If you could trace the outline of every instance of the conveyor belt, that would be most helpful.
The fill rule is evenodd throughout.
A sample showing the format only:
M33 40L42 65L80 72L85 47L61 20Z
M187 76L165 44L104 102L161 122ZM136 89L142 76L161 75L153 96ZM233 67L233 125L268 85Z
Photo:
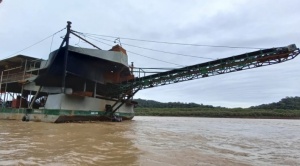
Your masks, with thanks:
M250 69L265 66L281 63L292 59L296 57L299 53L299 48L295 47L297 46L293 44L285 47L279 47L261 50L252 52L230 57L225 58L203 63L185 67L172 70L160 73L138 78L133 79L122 83L117 85L111 85L112 89L108 84L106 89L108 90L106 95L110 96L114 96L126 93L130 93L131 90L140 89L145 89L160 86L186 81L218 75Z

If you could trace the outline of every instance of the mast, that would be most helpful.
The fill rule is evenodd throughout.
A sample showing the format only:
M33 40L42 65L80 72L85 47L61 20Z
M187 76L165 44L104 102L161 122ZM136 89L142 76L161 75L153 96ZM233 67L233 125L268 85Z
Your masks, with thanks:
M69 40L71 30L71 26L72 22L68 21L67 22L67 32L65 36L64 41L66 42L65 46L64 61L64 66L62 82L62 93L63 91L65 94L66 90L65 92L66 87L65 89L66 84L65 81L66 83L67 67L68 56Z

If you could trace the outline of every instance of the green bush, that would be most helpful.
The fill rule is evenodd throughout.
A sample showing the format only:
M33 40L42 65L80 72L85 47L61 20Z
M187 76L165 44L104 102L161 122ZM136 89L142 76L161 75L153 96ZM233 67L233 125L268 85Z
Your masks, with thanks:
M196 117L224 117L251 118L300 118L300 110L281 110L283 109L277 110L255 109L249 109L237 108L233 109L223 108L199 108L195 107L193 108L136 108L135 111L136 116L175 116Z

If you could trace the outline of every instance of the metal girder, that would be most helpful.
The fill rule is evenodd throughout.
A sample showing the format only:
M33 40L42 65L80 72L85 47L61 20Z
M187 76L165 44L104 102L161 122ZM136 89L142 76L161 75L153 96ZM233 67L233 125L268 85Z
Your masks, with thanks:
M106 95L111 96L116 95L125 94L138 88L141 89L145 89L160 86L181 82L223 74L245 70L265 66L281 63L293 59L299 54L299 49L295 45L291 45L286 47L280 47L262 50L252 52L235 56L230 57L208 62L190 66L168 71L143 77L138 78L124 82L120 84L115 84L110 87L108 84L107 88Z

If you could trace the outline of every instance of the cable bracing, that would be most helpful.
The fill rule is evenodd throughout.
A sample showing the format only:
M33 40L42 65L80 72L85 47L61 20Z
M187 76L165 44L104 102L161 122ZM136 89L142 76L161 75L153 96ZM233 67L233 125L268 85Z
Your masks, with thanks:
M133 54L144 57L150 59L166 63L178 66L184 66L176 63L174 63L158 59L151 57L138 53L128 50L126 50L127 52ZM84 37L88 38L97 42L101 42L100 43L110 46L114 46L109 44L108 44L104 42L98 40L88 36L86 36Z
M5 59L17 54L34 46L39 44L48 39L51 37L53 38L53 36L62 31L67 28L64 28L46 37L41 40L40 39L37 43L36 41L35 43L20 50L15 52L16 53L11 54L8 56L7 56L4 58L2 59ZM51 41L51 45L52 47L52 43ZM50 49L51 51L51 48Z
M96 34L88 33L76 32L79 33L92 36L98 36L112 38L117 38L125 40L129 40L143 42L148 42L162 44L180 45L185 46L205 47L219 47L224 48L241 49L267 49L265 48L253 47L239 46L235 46L217 45L200 44L184 43L173 42L165 41L157 41L153 40L139 39L125 37L121 37L106 35Z

